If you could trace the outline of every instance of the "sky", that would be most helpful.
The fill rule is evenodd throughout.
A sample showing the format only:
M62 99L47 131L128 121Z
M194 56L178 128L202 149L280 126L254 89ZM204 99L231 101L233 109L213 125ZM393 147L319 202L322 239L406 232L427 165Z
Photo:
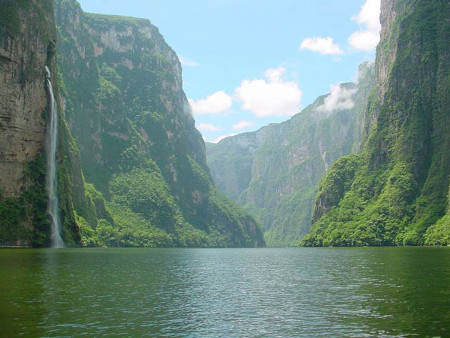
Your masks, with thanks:
M171 0L79 0L82 8L88 12L121 15L146 18L159 28L167 43L174 49L181 61L183 70L183 87L191 105L196 124L206 141L216 142L227 136L255 130L270 123L282 122L299 112L319 96L338 89L337 84L356 80L358 64L373 60L380 30L379 16L380 0Z

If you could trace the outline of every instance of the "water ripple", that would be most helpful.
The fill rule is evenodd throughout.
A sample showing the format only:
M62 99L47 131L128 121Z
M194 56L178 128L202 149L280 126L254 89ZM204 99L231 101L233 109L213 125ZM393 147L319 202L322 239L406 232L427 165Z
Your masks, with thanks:
M450 311L450 250L422 248L378 248L374 249L103 249L49 251L45 250L11 251L0 252L0 275L2 303L0 324L7 336L20 334L48 336L111 335L143 336L148 335L168 337L185 336L241 337L334 336L362 336L449 335Z

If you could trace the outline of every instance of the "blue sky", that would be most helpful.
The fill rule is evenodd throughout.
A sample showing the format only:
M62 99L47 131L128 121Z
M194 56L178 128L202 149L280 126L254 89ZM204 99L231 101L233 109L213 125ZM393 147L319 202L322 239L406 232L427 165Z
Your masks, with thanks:
M375 47L379 37L379 12L380 0L197 0L190 1L173 0L79 0L83 10L90 12L131 16L146 18L158 27L165 39L178 55L183 65L184 90L191 103L197 127L208 141L216 141L226 135L255 130L270 123L284 121L314 101L317 96L328 93L333 84L355 80L358 66L361 62L374 59Z

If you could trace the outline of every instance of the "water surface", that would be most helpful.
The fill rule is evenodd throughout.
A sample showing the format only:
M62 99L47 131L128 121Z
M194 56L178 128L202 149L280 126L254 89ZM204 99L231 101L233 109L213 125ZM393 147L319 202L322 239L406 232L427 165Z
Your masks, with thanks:
M90 249L0 250L0 329L3 335L15 336L19 334L46 336L114 335L201 336L358 336L389 335L450 336L450 248L293 248L289 249Z

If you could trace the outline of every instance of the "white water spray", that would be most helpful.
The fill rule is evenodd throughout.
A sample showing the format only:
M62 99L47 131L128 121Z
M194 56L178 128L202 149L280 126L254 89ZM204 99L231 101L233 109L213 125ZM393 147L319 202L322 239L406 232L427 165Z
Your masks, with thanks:
M51 246L54 248L63 248L64 244L60 234L61 228L59 215L59 211L57 189L56 160L57 134L58 115L56 102L51 81L51 73L48 67L45 66L47 77L47 82L49 94L51 101L49 126L47 130L46 142L47 162L46 185L48 196L48 211L50 215L51 225Z

